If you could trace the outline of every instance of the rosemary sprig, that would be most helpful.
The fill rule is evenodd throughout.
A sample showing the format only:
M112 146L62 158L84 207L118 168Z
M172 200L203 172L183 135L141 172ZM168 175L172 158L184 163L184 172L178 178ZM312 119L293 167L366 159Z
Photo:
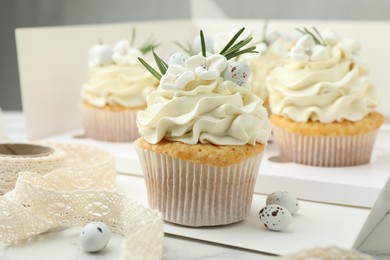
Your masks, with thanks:
M234 45L225 52L224 55L227 55L233 53L237 51L241 48L248 44L248 43L254 38L250 36L250 37L247 38L238 42L238 43Z
M160 45L153 37L153 35L152 35L139 47L140 51L144 54L151 52L152 50L156 48Z
M166 72L168 68L168 64L155 53L153 49L150 51L152 51L154 59L160 72L160 73L156 70L144 60L142 58L138 57L138 59L141 63L153 76L159 80L161 80L162 77Z
M156 78L158 79L156 80L161 80L162 75L159 73L144 60L142 58L138 57L138 59L145 68Z
M240 55L247 53L258 53L256 50L255 52L256 46L252 46L252 47L242 50L229 54L225 56L227 59L228 60Z
M302 29L296 28L296 30L304 35L306 35L306 34L311 36L316 44L324 46L326 46L326 42L323 39L321 35L315 27L313 27L313 29L314 33L310 31L305 27Z
M246 46L252 41L253 37L249 36L243 40L241 40L236 43L235 42L245 29L244 27L238 31L223 49L220 53L221 55L225 56L227 60L228 60L245 53L259 53L255 50L257 46L253 46L243 49L242 48ZM161 80L162 76L167 72L168 66L154 51L152 47L151 49L155 61L161 73L157 71L144 60L139 57L138 59L145 68L155 77L159 80ZM200 35L202 54L206 58L206 46L203 32L201 29ZM179 42L173 42L177 45L183 49L186 49ZM192 47L188 49L192 52Z
M202 56L206 57L206 46L203 32L204 31L200 30L200 38L201 44Z
M160 71L163 76L166 72L168 67L168 64L163 61L154 51L155 50L152 50L153 56Z
M226 57L227 59L228 60L242 54L249 53L258 53L256 50L255 52L256 46L253 46L242 50L241 48L245 46L251 42L253 38L252 36L247 37L246 39L242 40L235 44L236 41L245 29L245 27L243 27L237 32L221 51L220 54Z
M237 39L242 33L245 29L244 27L240 29L233 37L220 52L221 55L225 55L224 54L234 43Z

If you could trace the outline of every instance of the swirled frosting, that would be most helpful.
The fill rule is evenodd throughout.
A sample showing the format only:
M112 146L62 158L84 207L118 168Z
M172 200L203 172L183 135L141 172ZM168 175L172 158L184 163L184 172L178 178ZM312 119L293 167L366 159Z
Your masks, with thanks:
M221 75L224 68L228 68L225 57L218 55L212 55L206 58L196 55L187 59L184 66L176 64L169 66L168 70L161 80L158 89L149 95L146 110L139 112L137 122L140 134L147 142L155 144L164 139L172 141L178 141L189 144L204 143L210 143L218 145L240 145L261 143L265 144L270 136L271 128L266 109L262 105L262 100L248 90L247 85L240 86L230 80L225 80Z
M140 64L132 64L123 66L113 65L94 67L90 69L88 81L83 85L81 91L82 99L95 106L100 107L108 105L117 105L125 107L134 107L146 105L146 96L155 89L158 83L158 81Z
M90 69L88 81L82 86L81 93L82 99L95 106L100 107L108 105L112 106L117 105L125 107L131 107L146 106L146 96L157 87L158 82L139 62L137 58L142 55L141 51L135 48L130 48L130 43L126 40L121 40L112 47L105 44L98 44L91 47L89 51L89 65Z
M270 50L268 50L259 57L248 60L248 64L250 68L251 75L249 79L249 84L251 88L252 92L253 92L262 99L265 100L268 98L268 93L265 82L267 77L271 70L277 66L281 62L281 58L274 53Z
M285 116L297 122L318 121L325 123L347 120L356 121L361 119L374 110L378 102L378 97L369 77L367 69L360 65L355 58L358 48L356 42L351 40L343 40L332 31L326 29L322 36L326 44L323 46L317 45L305 35L290 52L290 57L285 64L274 69L267 78L267 87L269 92L270 104L272 113Z

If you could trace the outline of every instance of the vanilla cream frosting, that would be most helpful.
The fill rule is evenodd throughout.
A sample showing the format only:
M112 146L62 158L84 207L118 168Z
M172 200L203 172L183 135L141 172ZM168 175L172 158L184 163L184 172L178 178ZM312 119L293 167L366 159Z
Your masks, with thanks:
M147 109L138 113L138 125L140 134L150 143L155 144L164 138L171 141L180 141L188 144L205 143L211 143L219 145L241 145L248 144L255 145L256 142L265 144L270 136L271 128L267 113L260 98L248 91L247 89L237 85L230 81L223 81L222 77L212 80L195 80L188 83L184 90L159 89L149 95Z
M99 107L110 106L137 107L146 105L146 98L149 93L157 88L158 82L142 65L137 58L144 56L139 49L133 48L128 40L121 40L113 46L100 43L91 47L89 51L89 68L90 68L88 81L82 87L81 92L81 96L83 100L95 106Z
M266 86L266 78L272 69L276 67L280 63L282 59L280 57L270 50L268 50L259 57L248 60L248 64L250 68L249 84L252 91L263 100L266 100L268 97L268 92Z
M90 69L88 81L83 85L81 91L82 99L95 106L100 107L108 105L117 105L125 107L134 107L146 105L146 96L155 89L158 83L158 81L140 64L129 65L118 66L118 65L96 66Z
M249 87L246 83L247 74L241 73L247 64L236 62L230 62L223 56L219 54L210 54L205 57L201 55L196 55L189 57L181 64L176 63L169 65L167 70L161 79L158 89L150 94L147 101L147 107L145 111L140 111L137 118L137 123L140 135L149 143L155 144L164 139L172 141L178 141L189 144L208 143L219 145L240 145L261 143L265 145L271 133L271 127L266 109L262 105L262 100L249 91ZM233 81L239 76L239 81L243 85L238 85Z
M238 56L237 60L240 61L245 62L249 65L250 71L250 75L248 83L252 91L263 100L268 99L268 92L266 86L266 78L271 70L279 64L287 54L293 43L297 37L276 31L269 35L264 39L260 36L255 34L242 36L244 38L251 36L254 38L254 44L248 46L256 46L256 51L259 53L246 53ZM228 34L224 34L222 33L216 34L214 41L214 50L221 50L235 34L236 30Z
M267 87L269 92L270 104L272 113L285 116L297 122L318 121L325 123L347 120L356 121L361 119L374 110L378 102L378 96L369 77L367 69L356 62L355 56L358 50L356 42L349 40L342 40L334 32L326 30L322 35L326 45L317 45L305 35L290 52L290 57L285 64L274 69L267 78Z

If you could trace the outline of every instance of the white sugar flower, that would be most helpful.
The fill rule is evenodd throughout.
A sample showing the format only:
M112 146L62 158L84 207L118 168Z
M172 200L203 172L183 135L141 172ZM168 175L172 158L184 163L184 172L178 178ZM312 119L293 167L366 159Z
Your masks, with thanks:
M323 38L326 43L332 46L333 46L340 42L341 38L335 31L329 28L325 28L321 34L322 39Z
M344 52L346 59L355 59L355 55L357 55L361 47L359 42L355 40L351 39L345 39L338 43L340 49Z
M315 43L314 39L311 35L305 34L298 40L295 46L291 49L290 54L291 59L292 59L296 61L318 61L323 60L330 57L327 48L324 46Z
M324 30L322 34L321 34L326 43L332 46L334 46L338 45L338 46L344 53L346 58L349 59L353 59L355 55L359 52L360 48L360 45L358 41L351 39L343 39L334 31L328 28Z
M130 44L128 40L122 40L118 42L117 42L114 47L114 52L118 53L123 54L123 55L127 53L127 52L130 48Z
M114 52L112 56L112 57L116 64L120 65L137 64L138 64L138 57L142 56L142 52L138 49L130 47L130 43L126 40L122 40L115 44L114 48Z
M226 68L227 64L227 60L225 56L218 54L214 54L207 57L200 55L195 55L189 58L185 62L185 67L190 70L194 71L197 77L203 80L212 80L216 79L220 76L222 71Z
M187 84L193 80L195 80L195 76L194 72L187 69L183 66L177 64L173 64L168 67L168 68L166 72L162 77L161 79L159 88L163 90L177 90L184 89Z
M92 46L89 51L89 67L92 68L92 67L108 65L113 63L112 57L113 51L111 47L107 45L103 44L98 44L93 46Z

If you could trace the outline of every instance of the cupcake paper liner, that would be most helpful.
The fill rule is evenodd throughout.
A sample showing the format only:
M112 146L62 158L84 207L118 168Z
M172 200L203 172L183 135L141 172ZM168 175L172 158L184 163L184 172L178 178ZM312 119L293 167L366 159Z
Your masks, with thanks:
M82 108L83 123L85 131L87 136L94 139L103 141L120 142L128 142L133 141L139 137L138 130L136 123L137 114L139 110L131 110L113 111L92 107L87 105L83 105Z
M157 153L153 151L135 146L142 166L147 190L149 206L153 209L157 209L162 213L163 219L170 222L191 227L224 225L244 220L250 210L254 188L260 165L262 154L247 159L239 163L228 166L214 166L205 164L201 164Z
M305 136L286 131L282 128L275 125L273 127L273 133L279 148L281 159L284 161L290 161L302 164L314 166L335 167L340 167L353 166L370 163L370 160L377 131L374 131L362 134L349 136Z

